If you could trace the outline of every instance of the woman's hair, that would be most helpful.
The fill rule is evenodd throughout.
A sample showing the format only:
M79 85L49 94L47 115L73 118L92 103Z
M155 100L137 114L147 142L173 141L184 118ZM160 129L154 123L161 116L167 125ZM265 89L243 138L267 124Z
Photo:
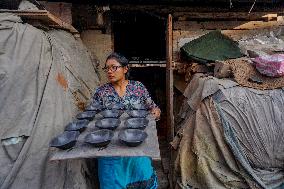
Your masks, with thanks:
M124 67L125 67L126 65L127 67L129 62L127 58L120 54L115 52L111 53L106 59L106 62L111 59L113 59L117 61L117 63L118 61L120 65Z

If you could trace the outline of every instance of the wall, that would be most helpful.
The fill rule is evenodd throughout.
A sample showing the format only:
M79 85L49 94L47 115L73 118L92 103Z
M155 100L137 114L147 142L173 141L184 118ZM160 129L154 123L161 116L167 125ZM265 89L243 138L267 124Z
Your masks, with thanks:
M72 12L73 20L73 24L76 29L80 31L80 35L83 42L88 49L91 54L92 54L92 58L96 65L98 69L98 73L102 84L108 82L104 72L102 71L102 67L104 67L105 60L108 55L113 51L113 41L111 31L111 21L109 13L109 10L107 6L102 7L100 6L88 4L79 4L73 3L72 6L73 7ZM98 13L102 13L103 17L98 22Z
M100 74L101 83L103 83L107 82L107 79L105 74L102 70L102 66L103 67L107 56L113 51L112 44L112 39L110 34L104 34L99 30L84 30L81 34L81 38L83 42L92 54L94 60L97 60L98 68L99 76Z
M55 2L39 1L39 3L43 5L46 9L47 10L57 17L61 19L63 21L69 24L72 24L72 13L71 8L72 10L72 5L71 3L59 2Z

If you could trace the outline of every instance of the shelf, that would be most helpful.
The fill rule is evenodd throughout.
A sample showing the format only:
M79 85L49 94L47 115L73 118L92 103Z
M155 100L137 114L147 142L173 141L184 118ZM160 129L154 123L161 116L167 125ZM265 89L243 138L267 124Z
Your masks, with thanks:
M44 10L27 10L29 11L10 10L0 9L0 13L12 13L16 15L21 17L22 19L27 21L28 22L31 20L38 20L42 22L42 23L54 28L57 28L66 30L75 35L79 35L79 32L70 24L64 22L52 14L48 11Z

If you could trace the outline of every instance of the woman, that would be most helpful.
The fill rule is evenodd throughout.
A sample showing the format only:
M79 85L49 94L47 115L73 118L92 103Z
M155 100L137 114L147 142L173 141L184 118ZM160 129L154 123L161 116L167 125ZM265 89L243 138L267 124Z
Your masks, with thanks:
M142 83L137 81L127 80L126 76L128 72L128 60L124 57L116 53L113 53L107 57L104 69L108 77L109 83L99 87L96 91L93 97L93 103L99 103L106 107L111 107L115 105L123 106L126 109L135 109L142 106L150 110L155 119L159 119L161 110L158 107L152 100L147 90ZM98 172L101 189L139 188L148 189L153 189L157 188L157 178L155 173L151 164L151 159L147 157L104 157L102 158L98 158Z

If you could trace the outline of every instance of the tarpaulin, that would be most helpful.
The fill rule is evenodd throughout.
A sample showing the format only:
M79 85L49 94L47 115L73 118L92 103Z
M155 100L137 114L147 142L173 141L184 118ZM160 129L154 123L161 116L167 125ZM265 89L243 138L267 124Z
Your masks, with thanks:
M226 86L226 80L220 80L199 74L191 81L185 94L187 107L190 108L191 113L186 116L175 139L175 144L178 149L178 153L175 164L175 172L177 176L176 184L181 188L221 188L256 188L279 189L284 187L284 173L283 169L284 155L284 140L283 136L284 130L284 117L281 110L284 108L284 89L278 89L262 91L254 89L240 87L236 85L229 85L230 79ZM193 96L202 97L194 101Z
M213 96L214 102L223 126L225 139L237 160L242 166L253 178L255 182L263 188L281 188L280 186L284 187L284 140L283 136L284 130L284 117L282 111L284 107L284 90L282 89L269 90L263 91L240 87L236 87L222 91L220 91Z
M27 24L22 23L20 18L12 14L3 14L0 14L0 107L0 135L1 139L0 152L0 189L11 188L19 189L34 188L87 188L87 183L84 178L85 171L83 162L79 160L59 162L50 162L49 157L53 149L49 148L48 144L52 138L64 130L64 126L72 119L80 107L80 105L90 98L91 92L97 85L99 81L87 50L82 44L81 40L76 40L72 35L64 31L56 30L44 31Z

